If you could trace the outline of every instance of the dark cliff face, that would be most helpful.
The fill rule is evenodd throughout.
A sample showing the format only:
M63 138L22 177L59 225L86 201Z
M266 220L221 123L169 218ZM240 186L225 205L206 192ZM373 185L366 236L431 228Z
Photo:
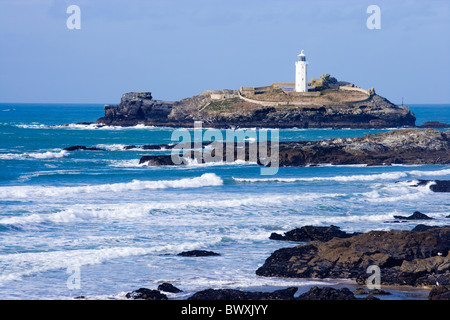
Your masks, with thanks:
M336 128L373 128L410 127L415 125L415 115L406 107L400 107L393 104L381 96L373 95L366 100L347 104L338 103L320 106L316 105L288 106L290 105L270 106L241 100L236 90L221 90L219 91L208 91L193 97L174 102L170 102L153 99L150 93L127 93L123 95L120 104L116 106L105 105L105 116L96 121L108 125L130 126L139 124L177 127L186 126L191 127L196 120L202 121L209 126L221 128L238 127L321 128L329 127Z
M122 96L120 104L117 106L109 105L105 105L105 116L97 120L97 122L102 123L116 125L131 126L142 123L146 123L149 121L165 123L172 109L174 102L167 102L153 99L150 93L133 93L127 93Z

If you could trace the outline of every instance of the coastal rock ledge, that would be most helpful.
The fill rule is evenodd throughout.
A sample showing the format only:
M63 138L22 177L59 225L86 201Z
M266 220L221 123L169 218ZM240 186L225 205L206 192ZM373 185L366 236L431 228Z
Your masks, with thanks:
M334 238L325 242L316 241L291 248L283 248L275 251L256 272L258 276L301 278L354 278L360 284L365 284L368 277L367 268L372 265L378 266L381 271L381 284L394 285L433 286L438 282L442 285L450 285L450 227L437 227L422 231L393 230L389 231L373 231L352 236L348 238Z
M279 150L279 166L302 166L314 164L334 164L338 165L347 164L385 165L398 164L450 164L450 131L441 131L434 129L403 129L364 135L363 137L339 138L315 141L303 141L280 143Z

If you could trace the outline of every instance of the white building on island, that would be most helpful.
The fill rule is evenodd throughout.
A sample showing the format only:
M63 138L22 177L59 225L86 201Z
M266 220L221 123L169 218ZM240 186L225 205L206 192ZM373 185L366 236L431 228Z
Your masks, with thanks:
M298 55L298 59L295 64L296 73L295 74L295 89L294 87L295 92L306 92L308 91L307 70L307 66L306 57L303 50L300 51L302 52Z

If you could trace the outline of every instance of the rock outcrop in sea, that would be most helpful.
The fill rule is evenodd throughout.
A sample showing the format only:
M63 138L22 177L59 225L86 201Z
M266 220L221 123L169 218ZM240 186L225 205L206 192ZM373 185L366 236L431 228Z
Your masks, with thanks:
M362 137L342 138L314 141L301 141L280 143L279 150L279 166L301 166L319 164L334 164L338 165L349 164L385 165L396 164L450 164L450 131L441 131L433 129L404 129L377 133L378 134L367 134Z
M304 226L300 228L297 228L287 232L282 235L276 233L272 233L269 238L273 240L292 241L299 242L322 241L326 241L330 240L335 237L340 238L346 238L350 237L354 235L341 230L336 226L332 225L328 227L318 226Z
M326 139L328 140L284 142L279 142L278 161L280 167L317 165L324 164L343 165L356 164L379 165L406 164L450 164L450 131L441 131L434 129L402 129L370 134L360 137ZM150 165L174 165L170 155L150 155L141 157L140 163L146 163ZM433 187L436 192L447 190L450 186L445 181L441 181ZM248 161L250 144L246 142L245 147L244 158L239 160ZM194 154L189 150L184 156L192 159ZM262 154L271 154L270 147ZM222 146L224 151L223 160L226 155L226 147ZM419 185L426 184L426 181L419 181ZM176 148L176 146L166 146L167 149ZM213 151L204 151L205 154ZM232 161L236 159L226 159Z

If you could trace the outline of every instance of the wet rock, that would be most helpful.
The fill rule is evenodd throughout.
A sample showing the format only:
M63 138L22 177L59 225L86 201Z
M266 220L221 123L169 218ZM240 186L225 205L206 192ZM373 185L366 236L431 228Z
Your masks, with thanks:
M363 288L356 288L352 293L356 295L365 295L369 293Z
M244 291L233 289L207 289L196 293L187 299L190 300L294 300L294 294L297 292L298 288L294 287L290 287L290 288L278 290L271 292L254 292Z
M429 184L431 185L429 187L431 191L436 192L450 192L450 180L418 180L418 184L412 186L421 186Z
M157 289L161 291L172 293L178 293L183 292L183 291L169 283L163 283L159 285Z
M297 278L355 278L359 284L364 284L369 276L366 272L368 266L377 265L383 271L381 279L382 284L422 285L433 284L437 281L444 283L450 282L450 257L446 255L450 249L450 227L438 227L423 231L410 231L402 230L380 231L373 231L342 239L334 238L326 242L314 241L308 244L301 245L291 248L283 248L275 251L256 272L257 275L270 277L275 276Z
M391 293L387 291L379 289L372 289L368 291L368 294L371 295L391 295Z
M428 297L429 300L450 300L450 286L444 286L440 285L438 286L434 286L431 290Z
M434 219L418 211L415 211L412 215L408 216L401 216L395 215L394 217L395 219L406 220L430 220Z
M130 299L139 300L168 300L167 296L161 293L157 290L153 290L145 288L141 288L139 289L126 294L126 298Z
M195 257L212 256L219 256L220 254L211 251L201 250L192 250L190 251L185 251L177 254L178 256L191 257Z
M431 229L436 227L434 226L429 226L422 224L420 224L416 226L410 231L425 231Z
M272 240L295 241L298 242L323 241L328 241L335 237L340 238L345 238L355 235L341 231L339 227L332 225L328 227L316 226L305 226L291 230L282 235L276 233L272 233L269 238Z
M159 150L167 145L143 145L141 148L144 150Z
M63 150L68 151L76 151L80 150L95 151L105 151L105 149L98 148L94 147L89 147L78 145L74 146L72 146L64 148Z
M355 300L357 299L351 291L347 288L337 289L329 287L325 287L321 288L316 286L312 288L307 292L302 294L296 299L301 300Z
M176 165L173 161L171 155L159 155L155 156L152 155L148 156L142 156L139 161L139 164L146 164L149 166L171 166Z

